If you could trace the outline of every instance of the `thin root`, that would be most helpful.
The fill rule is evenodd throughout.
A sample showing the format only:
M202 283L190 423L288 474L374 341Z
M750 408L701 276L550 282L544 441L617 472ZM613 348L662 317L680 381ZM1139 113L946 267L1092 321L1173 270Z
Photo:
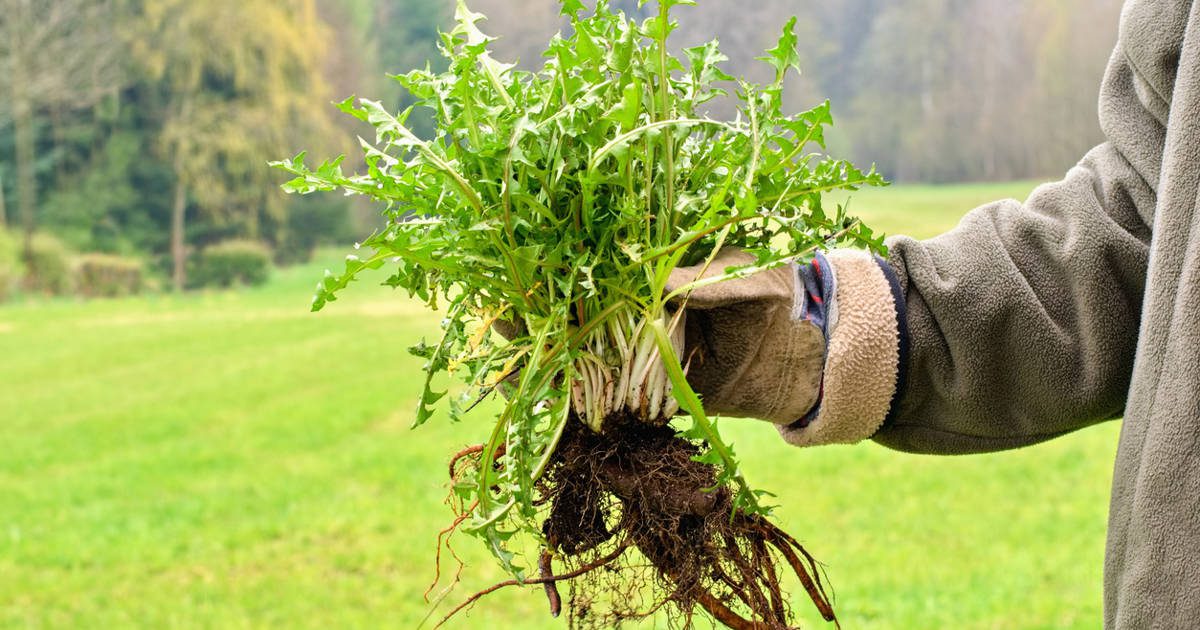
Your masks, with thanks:
M595 561L563 574L527 579L523 581L509 580L495 584L474 594L453 609L434 626L434 630L440 627L457 613L471 605L481 598L504 587L534 584L543 584L569 580L580 576L607 565L618 559L629 546L629 542L623 542L611 552Z
M449 539L461 524L470 517L470 515L478 505L478 500L467 509L457 516L449 526L439 532L436 541L435 564L435 577L424 593L424 600L429 603L429 595L438 584L441 578L440 564L443 545L448 549L458 564L455 575L448 588L459 582L464 563L451 546Z

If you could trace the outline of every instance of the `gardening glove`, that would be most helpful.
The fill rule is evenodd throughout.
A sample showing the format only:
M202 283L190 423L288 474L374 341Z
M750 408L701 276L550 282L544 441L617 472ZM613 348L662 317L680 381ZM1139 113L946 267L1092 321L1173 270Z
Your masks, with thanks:
M792 264L699 288L674 300L686 309L684 358L689 383L700 395L708 413L764 419L776 424L786 441L799 446L832 443L853 443L870 437L881 427L900 386L899 372L907 336L903 323L903 297L894 273L883 260L858 250L838 250L816 255L810 264ZM678 268L671 273L668 292L702 278L722 275L728 267L749 265L755 258L737 249L724 249L701 274L701 266Z

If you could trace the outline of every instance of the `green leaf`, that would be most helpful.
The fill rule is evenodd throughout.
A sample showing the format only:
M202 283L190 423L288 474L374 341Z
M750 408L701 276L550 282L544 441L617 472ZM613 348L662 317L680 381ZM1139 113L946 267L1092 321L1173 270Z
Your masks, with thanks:
M570 16L574 17L578 13L585 10L586 8L581 0L561 0L560 15Z
M353 95L340 102L335 103L336 107L341 111L365 122L368 121L368 116L365 110L354 105L357 100L357 97Z
M594 64L602 60L604 52L585 28L581 28L576 31L574 40L575 46L575 52L580 63L590 62Z
M336 293L347 286L355 279L358 273L365 269L377 269L382 266L385 256L378 253L369 259L364 261L353 255L347 255L344 272L340 275L335 275L327 269L324 278L318 283L316 293L313 298L311 308L313 312L320 311L328 302L337 301Z
M711 40L706 45L684 49L691 65L691 72L693 80L701 84L706 84L716 81L732 81L736 79L720 69L718 65L730 59L720 52L718 40Z
M431 389L426 389L420 397L416 412L416 416L412 428L422 425L432 417L434 412L433 407L437 402L444 398L447 393L446 391L438 392Z
M637 124L638 120L642 113L641 104L641 99L643 88L640 82L634 81L624 87L621 98L604 116L617 122L622 130L632 130Z
M786 23L776 46L768 50L766 56L756 58L765 61L775 69L776 77L775 82L778 84L782 82L789 68L793 68L800 73L800 58L797 49L798 40L795 32L797 17L793 17Z

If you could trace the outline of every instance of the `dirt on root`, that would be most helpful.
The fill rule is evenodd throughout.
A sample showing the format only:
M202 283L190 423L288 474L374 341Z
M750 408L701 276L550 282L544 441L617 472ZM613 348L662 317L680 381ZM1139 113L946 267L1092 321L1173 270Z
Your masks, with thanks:
M794 539L762 517L732 514L732 488L717 485L717 468L694 459L704 448L675 434L670 427L649 425L629 418L611 418L603 434L595 434L580 422L571 421L537 490L550 508L542 529L551 548L541 555L542 582L554 614L564 604L572 628L606 628L663 611L674 627L691 627L697 610L734 629L774 629L794 626L785 588L799 583L808 593L825 619L837 623L819 577L817 564ZM560 584L570 589L564 603L558 594Z

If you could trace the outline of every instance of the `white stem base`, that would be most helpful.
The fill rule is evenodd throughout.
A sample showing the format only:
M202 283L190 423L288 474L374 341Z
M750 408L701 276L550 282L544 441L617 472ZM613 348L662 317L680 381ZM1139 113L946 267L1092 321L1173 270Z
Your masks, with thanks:
M572 409L593 431L600 432L606 419L618 412L631 414L643 421L656 424L665 423L678 412L679 407L655 340L653 331L644 319L635 323L630 317L623 321L618 317L604 330L598 333L588 345L588 352L576 360L576 375L570 389ZM684 350L684 319L682 313L677 319L673 318L670 337L675 354L681 357Z

